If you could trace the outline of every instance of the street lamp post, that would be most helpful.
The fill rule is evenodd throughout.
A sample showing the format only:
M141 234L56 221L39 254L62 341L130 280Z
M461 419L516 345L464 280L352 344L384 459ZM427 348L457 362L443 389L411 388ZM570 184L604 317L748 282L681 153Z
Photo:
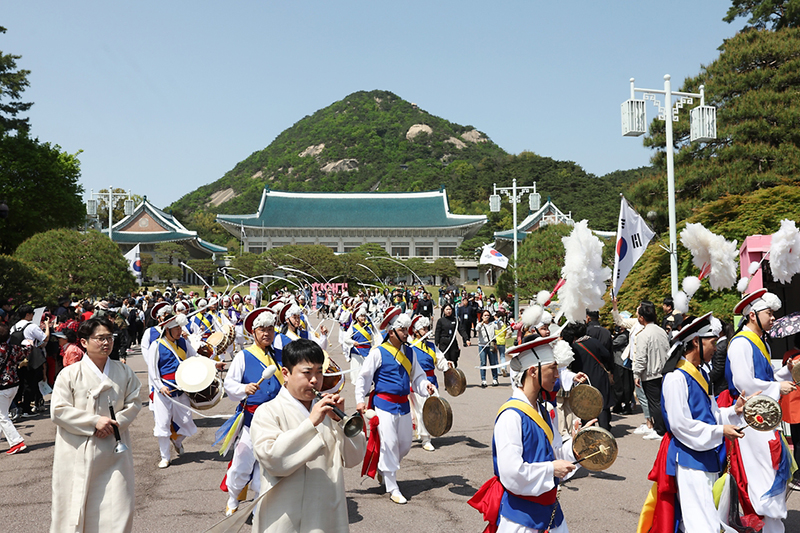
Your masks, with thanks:
M108 211L108 223L109 237L113 242L112 231L113 222L112 217L115 200L127 197L124 204L124 214L127 216L133 213L134 205L130 189L127 193L118 193L113 191L113 187L109 187L107 192L103 193L94 193L92 188L86 204L87 208L87 214L90 216L96 216L97 212L98 200L94 197L107 199Z
M646 101L650 100L657 107L659 120L664 120L666 125L666 154L668 189L669 245L671 279L671 292L673 296L678 292L677 238L676 232L675 189L673 151L673 122L679 121L679 110L686 105L692 105L694 98L700 98L700 105L690 111L690 141L707 142L716 139L716 109L712 106L705 106L704 85L699 86L700 93L673 92L671 88L670 75L664 75L664 90L636 88L634 84L634 78L630 78L630 99L622 103L622 136L639 136L646 133ZM657 95L665 95L665 106L661 105ZM643 99L639 100L635 99L635 92L643 93ZM669 106L671 116L667 118L667 106ZM677 98L673 106L673 96Z
M518 321L519 313L518 280L518 274L517 253L518 249L517 228L517 204L521 202L523 195L527 194L532 191L529 197L529 207L531 211L537 211L540 207L541 196L536 191L536 185L535 181L531 187L527 187L517 188L516 179L512 179L512 187L498 187L494 183L494 192L490 197L490 212L499 212L501 204L501 197L498 192L507 195L512 205L513 219L513 242L514 264L514 317Z

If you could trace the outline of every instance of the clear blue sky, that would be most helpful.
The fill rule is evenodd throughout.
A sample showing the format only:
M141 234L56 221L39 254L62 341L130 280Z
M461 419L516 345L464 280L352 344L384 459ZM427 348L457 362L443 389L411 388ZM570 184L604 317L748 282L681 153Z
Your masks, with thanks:
M663 74L671 74L674 90L719 55L717 48L745 24L742 18L732 25L722 22L731 0L611 1L405 1L242 1L232 2L139 0L135 2L37 0L4 3L0 24L9 30L0 37L0 51L22 56L17 66L33 71L23 100L35 102L29 114L33 135L80 155L83 188L124 187L163 207L201 185L213 182L251 153L262 149L296 121L358 90L386 89L449 121L476 127L511 154L526 150L561 160L572 160L595 175L646 165L651 155L638 138L621 137L620 103L628 98L630 76L642 87L663 88ZM654 116L655 107L648 105L648 120Z

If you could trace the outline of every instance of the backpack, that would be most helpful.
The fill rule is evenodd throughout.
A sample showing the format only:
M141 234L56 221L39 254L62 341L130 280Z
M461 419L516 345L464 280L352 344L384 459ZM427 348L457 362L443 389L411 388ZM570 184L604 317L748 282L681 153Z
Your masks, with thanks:
M12 345L21 345L25 338L24 335L25 330L30 326L34 324L28 323L24 328L14 330L10 335L8 339L7 344Z

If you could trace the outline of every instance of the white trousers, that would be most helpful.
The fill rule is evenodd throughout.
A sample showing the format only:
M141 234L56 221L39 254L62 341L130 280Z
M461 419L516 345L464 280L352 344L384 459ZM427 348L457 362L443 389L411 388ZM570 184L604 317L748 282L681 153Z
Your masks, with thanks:
M188 396L182 393L173 398L168 398L156 391L152 403L155 422L154 429L154 436L159 437L171 437L171 422L174 421L179 427L177 434L185 436L192 436L197 432L197 428L193 421L191 411L189 411L190 402ZM175 402L187 407L182 407L173 403Z
M226 483L228 488L228 507L232 509L238 508L238 496L249 481L250 486L256 497L260 494L260 471L258 463L255 458L250 433L250 427L245 426L242 430L235 448L231 465L227 471Z
M718 479L719 474L696 470L677 465L676 474L677 492L680 500L682 519L680 530L691 533L719 533L721 528L718 512L715 505L712 491L714 482Z
M359 376L361 366L362 366L365 357L359 354L350 353L350 367L351 371L349 375L349 379L354 386Z
M775 479L775 471L772 464L769 441L775 438L775 431L761 432L749 427L744 430L745 437L739 440L742 460L748 484L748 492L751 502L756 513L765 517L765 525L767 522L767 518L778 519L777 522L787 517L786 495L785 491L777 495L766 498L761 498L771 487ZM783 531L783 526L781 522L781 529L775 529L772 531ZM766 524L763 531L769 531Z
M380 422L378 428L381 441L380 446L380 457L378 463L378 468L386 479L386 473L394 474L400 467L400 461L409 452L412 441L412 422L410 413L403 415L390 413L379 409L375 409ZM389 487L387 482L387 491Z
M18 390L19 386L15 386L7 389L0 390L0 427L11 448L24 440L18 432L9 417L9 412L10 406Z
M507 519L501 515L498 525L497 533L538 533L542 530L528 528ZM569 533L566 520L566 517L562 522L560 526L549 529L548 531L552 533Z
M422 414L423 414L423 407L427 398L420 395L415 392L409 395L411 406L411 410L414 417L414 422L416 425L416 431L423 443L423 444L431 441L431 435L425 427Z

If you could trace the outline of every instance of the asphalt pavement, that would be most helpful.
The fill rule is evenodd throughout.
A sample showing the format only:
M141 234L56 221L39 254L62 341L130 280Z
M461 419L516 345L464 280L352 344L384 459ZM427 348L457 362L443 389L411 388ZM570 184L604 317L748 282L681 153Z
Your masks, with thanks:
M498 409L510 395L509 379L500 377L500 386L481 389L476 346L463 348L459 365L469 381L465 394L455 398L443 393L453 409L453 427L447 434L432 441L437 450L428 453L416 442L402 462L397 478L402 491L409 501L405 506L392 503L375 480L360 476L360 468L347 469L345 480L352 533L405 533L416 530L448 532L482 531L486 527L479 513L465 503L492 474L491 444L493 423ZM218 489L231 456L223 457L212 446L216 430L233 411L235 404L225 397L218 406L203 413L212 418L196 418L198 433L184 442L186 453L162 471L156 467L159 460L157 442L153 434L153 417L146 404L146 390L142 389L143 408L131 427L136 483L135 532L202 532L223 518L227 494ZM635 532L641 507L651 484L646 478L660 443L642 439L632 431L645 421L640 413L626 416L614 416L611 427L620 449L616 462L605 472L591 473L584 469L563 485L559 497L571 532ZM15 424L29 446L25 453L0 457L0 532L37 533L47 531L50 521L51 477L55 428L47 412L34 418L24 418ZM785 522L787 532L800 532L800 495L792 494L788 500L789 515ZM146 384L146 368L137 347L127 361ZM344 390L347 413L354 411L353 385L348 382ZM338 346L330 351L335 361L347 368ZM326 322L327 327L335 331L330 320ZM336 344L338 335L333 335L332 344Z

